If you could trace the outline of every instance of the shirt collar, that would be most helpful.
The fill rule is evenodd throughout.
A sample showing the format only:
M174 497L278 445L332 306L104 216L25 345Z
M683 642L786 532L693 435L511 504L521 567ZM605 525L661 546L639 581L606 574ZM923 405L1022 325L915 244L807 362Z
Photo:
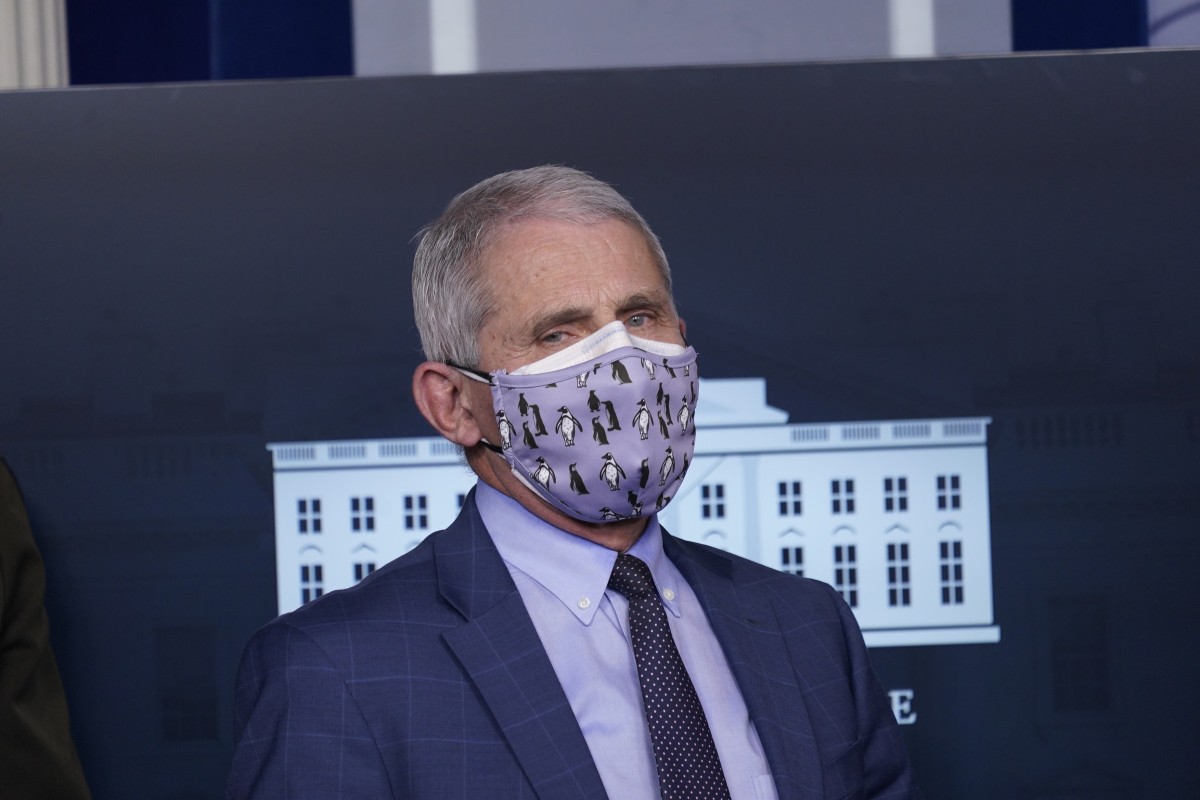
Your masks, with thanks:
M616 552L558 528L536 516L511 497L480 481L476 485L476 504L484 524L505 563L525 574L552 594L585 625L590 625L599 607L616 560ZM656 516L651 515L645 530L628 552L648 563L665 606L678 617L679 573L663 552L661 530Z

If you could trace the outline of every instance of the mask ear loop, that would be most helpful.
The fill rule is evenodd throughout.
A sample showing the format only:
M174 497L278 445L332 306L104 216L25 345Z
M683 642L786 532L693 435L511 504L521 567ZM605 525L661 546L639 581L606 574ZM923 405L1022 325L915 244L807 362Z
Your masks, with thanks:
M494 385L491 374L477 369L463 366L447 360L442 362L458 371L470 379L490 385Z
M494 385L491 375L486 372L472 368L462 366L448 360L443 363L458 371L466 377L472 380L483 383L489 386ZM488 441L481 436L480 442L488 449L497 454L503 456L504 453L502 448Z

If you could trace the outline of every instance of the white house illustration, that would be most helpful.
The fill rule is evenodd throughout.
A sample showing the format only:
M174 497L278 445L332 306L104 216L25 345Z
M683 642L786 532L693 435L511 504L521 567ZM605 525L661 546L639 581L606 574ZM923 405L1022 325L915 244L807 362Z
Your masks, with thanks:
M696 451L683 490L659 516L664 526L674 534L718 547L778 569L834 585L854 610L869 647L999 642L1000 631L993 619L986 441L988 417L787 425L787 412L766 405L765 379L701 379ZM268 444L273 456L279 612L283 613L329 591L351 585L453 520L475 480L453 444L435 436L402 439Z

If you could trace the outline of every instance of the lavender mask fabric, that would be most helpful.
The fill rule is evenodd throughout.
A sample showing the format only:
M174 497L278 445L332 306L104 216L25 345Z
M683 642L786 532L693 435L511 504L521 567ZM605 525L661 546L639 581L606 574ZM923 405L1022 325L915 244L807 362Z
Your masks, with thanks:
M545 501L572 517L586 522L613 522L653 513L666 505L675 494L693 458L698 379L695 350L687 346L679 355L658 355L629 344L574 365L536 374L495 373L490 379L493 405L500 431L500 449L515 474Z

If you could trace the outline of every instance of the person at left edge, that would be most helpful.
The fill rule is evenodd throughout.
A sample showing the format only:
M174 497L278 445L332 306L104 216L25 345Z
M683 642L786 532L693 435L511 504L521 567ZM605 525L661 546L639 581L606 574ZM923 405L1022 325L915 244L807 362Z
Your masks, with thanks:
M49 638L49 627L44 604L46 575L18 483L5 462L0 458L0 798L18 800L90 800L91 796L72 738L66 698Z

